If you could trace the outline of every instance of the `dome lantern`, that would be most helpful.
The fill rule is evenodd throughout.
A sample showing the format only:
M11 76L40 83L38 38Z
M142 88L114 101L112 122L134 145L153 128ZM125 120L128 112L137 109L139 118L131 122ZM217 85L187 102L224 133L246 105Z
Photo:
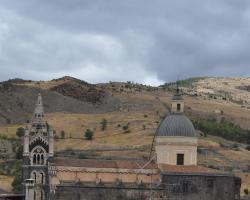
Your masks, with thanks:
M157 162L159 166L164 164L173 165L197 165L197 136L196 131L192 123L184 114L184 100L179 92L179 90L177 87L177 93L172 97L172 101L171 114L164 119L159 126L156 132L155 145L157 157Z

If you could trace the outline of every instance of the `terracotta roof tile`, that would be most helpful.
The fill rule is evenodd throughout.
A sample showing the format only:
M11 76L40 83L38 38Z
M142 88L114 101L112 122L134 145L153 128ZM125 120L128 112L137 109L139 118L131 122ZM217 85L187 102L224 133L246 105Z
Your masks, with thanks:
M115 162L107 160L103 160L87 159L81 159L63 158L55 158L53 163L57 166L65 166L78 167L82 167L105 168L117 168Z
M194 165L189 166L177 165L179 166L174 165L170 165L162 164L160 166L159 164L159 169L164 172L177 173L220 173L220 171L214 169L208 168L202 166L198 166Z
M147 161L125 160L108 160L88 159L84 159L62 158L56 157L58 158L54 158L54 160L53 164L57 166L79 167L94 168L100 168L131 169L158 169L158 165L154 163L148 163ZM214 169L208 168L201 166L180 166L172 165L160 164L159 167L160 170L165 173L212 173L210 174L219 173L221 174L224 173Z
M61 158L57 157L59 158L55 158L53 164L57 166L64 166L79 167L98 168L111 168L130 169L142 169L140 168L147 169L157 169L157 165L152 163L149 163L145 161L125 160L107 160L87 159L79 159L65 158Z

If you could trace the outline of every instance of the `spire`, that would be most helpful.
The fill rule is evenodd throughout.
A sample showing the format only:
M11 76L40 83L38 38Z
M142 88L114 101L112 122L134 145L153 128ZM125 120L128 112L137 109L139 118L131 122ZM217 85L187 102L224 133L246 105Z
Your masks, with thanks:
M42 97L40 93L38 95L36 106L34 112L33 122L34 121L39 122L37 121L41 122L43 121L44 115L44 110L42 101Z

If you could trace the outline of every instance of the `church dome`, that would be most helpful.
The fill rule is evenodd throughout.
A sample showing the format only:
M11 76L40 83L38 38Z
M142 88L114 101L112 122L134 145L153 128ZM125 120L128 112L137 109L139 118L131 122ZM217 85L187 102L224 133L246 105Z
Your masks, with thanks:
M156 136L178 136L191 137L195 137L197 136L196 132L192 123L185 115L181 114L172 114L168 116L161 122L161 123L157 130Z

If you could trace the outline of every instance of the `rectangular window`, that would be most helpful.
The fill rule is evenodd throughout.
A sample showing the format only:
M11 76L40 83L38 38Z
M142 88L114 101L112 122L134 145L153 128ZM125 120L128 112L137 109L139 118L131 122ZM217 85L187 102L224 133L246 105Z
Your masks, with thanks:
M177 154L177 165L184 165L184 154Z
M177 111L180 111L181 107L181 105L179 104L177 104Z

